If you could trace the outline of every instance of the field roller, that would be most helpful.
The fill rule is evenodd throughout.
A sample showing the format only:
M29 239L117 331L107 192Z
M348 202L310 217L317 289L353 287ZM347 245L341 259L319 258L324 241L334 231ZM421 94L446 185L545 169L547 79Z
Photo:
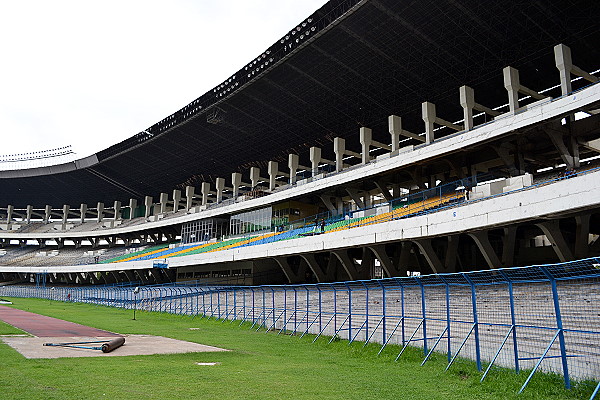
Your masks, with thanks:
M125 337L117 337L108 341L94 341L80 342L58 343L44 343L43 346L47 346L66 347L87 349L96 350L100 350L105 353L108 353L122 346L125 342ZM102 346L82 346L88 344L98 344L102 342Z

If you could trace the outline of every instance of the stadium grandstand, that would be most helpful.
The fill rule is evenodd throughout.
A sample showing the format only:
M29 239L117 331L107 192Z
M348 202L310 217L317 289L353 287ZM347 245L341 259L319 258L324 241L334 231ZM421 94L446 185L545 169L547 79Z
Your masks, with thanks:
M146 284L189 281L246 284L317 283L502 268L571 261L600 255L600 46L600 3L572 0L518 3L446 1L407 3L388 0L331 0L226 80L181 109L139 133L86 158L30 168L5 167L16 162L72 154L70 149L0 157L0 279L4 284L46 282L55 285L82 285L139 282Z

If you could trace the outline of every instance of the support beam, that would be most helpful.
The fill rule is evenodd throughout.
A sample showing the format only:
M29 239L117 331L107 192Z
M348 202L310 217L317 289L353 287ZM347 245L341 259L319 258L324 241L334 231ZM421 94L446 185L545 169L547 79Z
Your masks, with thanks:
M215 179L216 195L216 200L217 204L221 203L223 199L223 195L225 187L225 179L220 177L219 177Z
M130 220L134 218L135 218L135 213L138 206L137 201L136 199L132 198L131 198L129 202L129 211L130 209L129 218Z
M201 204L202 206L206 206L208 203L208 198L210 194L210 183L206 182L202 182L201 185L201 193L202 199Z
M569 47L563 44L559 44L554 47L554 53L556 66L560 73L561 89L561 93L563 96L572 92L571 78L571 74L581 77L589 82L594 83L598 81L598 78L575 66L572 61L571 51Z
M461 131L464 129L463 126L457 125L438 117L437 117L435 104L428 102L422 102L422 118L425 124L425 131L426 143L428 144L434 141L435 137L434 134L434 130L435 124L445 126L456 131Z
M468 234L475 242L483 256L490 269L499 268L502 266L501 262L491 244L489 240L488 231L484 230L485 231L480 231L469 233Z
M152 213L153 199L151 196L145 196L144 202L145 208L145 215L144 213L145 218L148 218L151 214Z
M502 262L502 267L513 267L515 262L516 236L517 230L517 226L510 226L503 229L504 233L503 241Z
M159 200L160 208L159 213L162 214L166 213L167 212L168 202L168 194L166 193L160 193Z
M181 190L177 189L175 189L174 188L172 198L173 196L173 213L175 213L179 211L181 200L182 197Z
M542 95L537 92L526 87L520 84L519 74L518 70L510 66L508 66L503 69L503 77L505 89L506 89L508 94L509 110L514 113L519 107L519 93L527 95L539 100L547 98L547 96Z
M317 279L317 283L322 283L327 281L326 274L320 266L316 259L315 255L311 253L301 254L300 256L307 264Z
M295 273L289 264L287 257L274 257L273 259L278 263L290 284L293 284L302 282L306 271L306 264L300 266L298 271L299 272Z
M186 210L190 210L193 206L193 202L195 195L195 187L193 186L186 186L185 192L186 200Z
M561 262L565 262L574 260L573 255L560 229L559 222L557 219L552 221L547 221L540 223L536 224L543 232L551 243L558 257Z
M491 109L475 102L474 91L472 87L466 86L461 86L459 89L460 99L460 103L463 109L464 127L465 130L470 130L474 128L473 115L473 110L484 112L489 115L494 116L500 115L500 112Z
M368 247L379 261L381 265L388 277L396 277L401 276L401 272L393 262L391 258L387 254L385 249L385 245L373 245Z
M575 216L576 226L575 251L575 259L581 259L589 257L589 244L590 222L590 214Z
M345 188L346 191L355 203L359 209L362 209L366 207L365 203L360 197L357 190L352 188Z
M364 278L368 280L368 277L361 276L356 263L352 260L348 254L348 250L338 250L330 252L340 261L343 268L347 274L350 280L356 280Z
M419 240L415 240L413 241L419 248L421 252L427 261L431 269L436 273L442 273L446 272L441 262L435 252L433 248L431 243L431 239L421 239Z

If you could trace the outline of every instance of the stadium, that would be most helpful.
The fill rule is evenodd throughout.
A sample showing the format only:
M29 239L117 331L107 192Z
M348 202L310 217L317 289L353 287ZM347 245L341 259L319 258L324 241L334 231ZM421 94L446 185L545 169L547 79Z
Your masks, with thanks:
M470 359L487 375L492 365L532 371L521 391L537 371L560 374L567 389L573 381L600 381L600 315L598 311L600 271L600 52L600 5L582 1L523 3L445 1L410 3L382 0L331 0L227 79L176 112L127 139L83 159L26 169L10 169L11 162L35 159L57 159L71 151L67 148L0 157L0 296L35 297L74 301L251 322L254 327L357 341L420 347L425 363L434 351L447 354L449 368L458 356Z

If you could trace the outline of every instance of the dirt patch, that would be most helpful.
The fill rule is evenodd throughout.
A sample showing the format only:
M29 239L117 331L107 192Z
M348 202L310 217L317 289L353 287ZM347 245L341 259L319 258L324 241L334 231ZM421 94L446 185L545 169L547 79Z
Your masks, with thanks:
M125 339L125 344L117 349L109 353L104 353L99 350L84 349L64 347L44 346L44 343L56 343L110 340L115 337L1 337L2 341L12 347L28 359L42 358L47 359L69 357L105 357L162 354L170 354L200 352L216 352L229 350L195 343L157 336L147 335L122 335Z

